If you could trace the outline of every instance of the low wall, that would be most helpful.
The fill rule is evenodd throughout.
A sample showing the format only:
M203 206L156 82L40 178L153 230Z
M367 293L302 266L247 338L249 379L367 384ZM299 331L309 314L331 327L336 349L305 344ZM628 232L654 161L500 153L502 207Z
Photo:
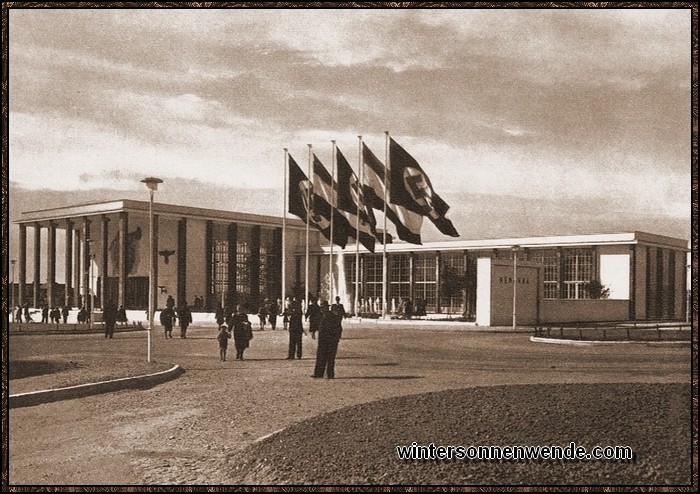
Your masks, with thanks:
M123 378L99 382L47 390L9 395L9 404L10 408L24 407L68 399L72 399L92 395L128 389L148 388L175 378L185 371L178 365L174 365L171 369L153 374Z
M542 300L541 304L540 319L541 324L562 322L597 321L616 321L629 319L629 300Z

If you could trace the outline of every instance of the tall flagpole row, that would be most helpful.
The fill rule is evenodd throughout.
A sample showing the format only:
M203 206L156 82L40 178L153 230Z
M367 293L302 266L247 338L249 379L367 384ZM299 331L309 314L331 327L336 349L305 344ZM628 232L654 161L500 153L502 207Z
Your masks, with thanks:
M329 304L332 304L334 300L334 266L333 264L334 260L333 256L334 244L334 212L337 205L337 200L335 196L335 189L334 185L335 179L336 145L336 141L331 139L332 145L331 179L331 195L330 197L331 205L330 240L330 258L329 262L330 284Z
M385 164L384 205L383 234L383 252L382 275L382 317L386 319L387 315L388 303L387 299L388 289L388 273L386 248L387 216L387 205L389 197L390 178L389 175L390 164L389 137L389 131L386 131Z
M304 296L305 306L305 310L308 309L309 278L309 232L311 200L311 184L313 183L311 179L312 145L308 144L309 151L308 166L308 175L309 185L307 188L307 204L306 233L305 263L305 291Z
M288 178L289 158L288 149L284 147L284 177L283 200L284 204L283 211L282 236L281 282L281 299L283 305L286 298L286 225L288 202ZM282 306L280 310L285 309Z
M363 187L362 144L362 137L361 134L358 138L358 184L357 221L357 230L355 260L355 276L354 313L357 318L360 312L359 307L359 250L360 238L359 221L361 208L361 204L364 200Z

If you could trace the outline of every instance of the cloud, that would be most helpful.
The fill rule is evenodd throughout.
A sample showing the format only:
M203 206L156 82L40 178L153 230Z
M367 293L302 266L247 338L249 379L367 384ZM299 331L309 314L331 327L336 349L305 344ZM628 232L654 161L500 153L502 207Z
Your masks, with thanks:
M192 9L14 9L10 11L10 179L27 189L86 190L107 187L120 191L128 190L133 179L150 174L169 179L174 187L192 180L205 185L281 191L284 146L302 163L310 142L324 163L330 164L331 139L335 139L352 164L356 162L357 135L361 134L378 156L383 156L386 129L423 165L438 191L457 210L458 203L477 194L565 204L605 204L629 212L650 211L675 216L690 215L690 70L690 13L681 9L515 9L325 9Z

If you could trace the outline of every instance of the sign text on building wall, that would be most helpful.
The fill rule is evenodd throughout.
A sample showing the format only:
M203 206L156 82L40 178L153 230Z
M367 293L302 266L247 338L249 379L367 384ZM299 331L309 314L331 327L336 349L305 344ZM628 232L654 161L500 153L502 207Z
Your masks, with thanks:
M505 276L501 276L503 277L499 277L499 282L502 284L512 284L513 282L513 277ZM530 280L529 277L517 277L517 283L520 284L530 284Z

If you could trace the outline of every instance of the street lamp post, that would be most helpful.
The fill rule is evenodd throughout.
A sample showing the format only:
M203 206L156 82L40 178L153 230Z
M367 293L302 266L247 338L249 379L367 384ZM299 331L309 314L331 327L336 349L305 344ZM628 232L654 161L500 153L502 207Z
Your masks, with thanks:
M16 317L15 310L15 268L16 260L13 259L10 261L12 270L11 272L12 274L12 280L11 285L12 283L11 298L11 319L13 323L16 322L15 317Z
M147 362L151 363L151 334L153 326L154 312L154 302L153 304L154 294L155 278L153 261L154 243L154 228L153 207L154 193L157 189L158 185L164 181L154 177L147 178L140 181L146 184L150 192L149 213L149 243L150 247L149 252L149 289L148 312L147 346Z
M515 330L516 328L516 321L517 287L517 254L520 249L519 245L512 246L513 260L513 297L512 320L512 329Z
M90 313L90 318L89 329L93 329L94 319L95 291L94 293L94 271L93 266L95 258L95 254L91 253L89 257L90 261L89 270L90 285L87 290L88 295L89 293Z

